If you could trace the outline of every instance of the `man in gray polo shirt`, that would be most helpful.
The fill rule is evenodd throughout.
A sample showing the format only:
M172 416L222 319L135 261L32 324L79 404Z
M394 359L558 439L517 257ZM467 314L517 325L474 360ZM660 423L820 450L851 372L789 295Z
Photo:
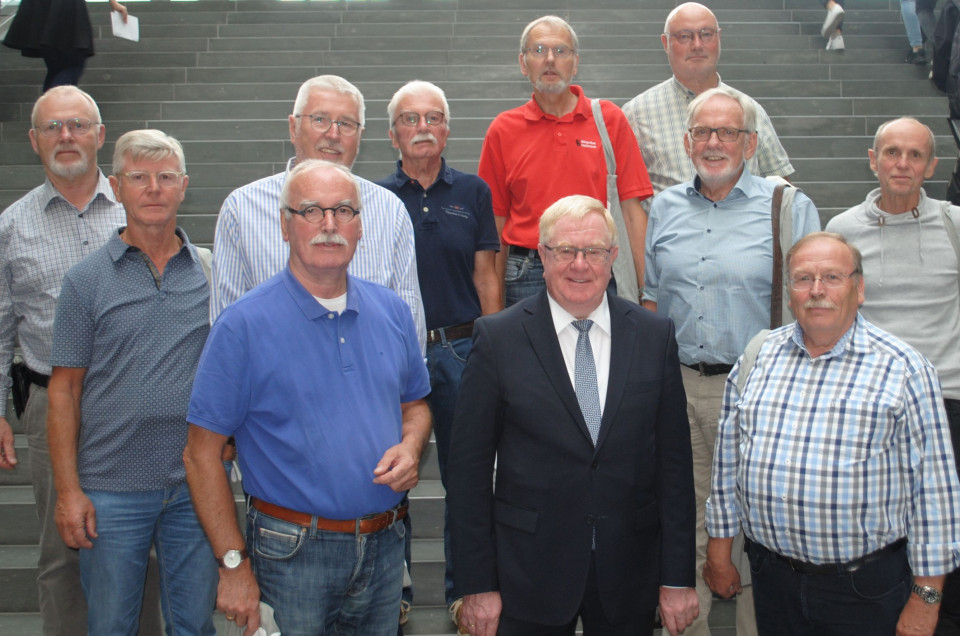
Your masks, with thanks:
M168 633L214 636L212 617L216 597L217 565L191 503L182 457L187 435L186 411L195 370L208 332L208 283L198 251L176 224L176 215L187 185L182 147L176 140L155 129L128 132L117 141L110 184L126 213L127 223L101 248L69 270L64 279L55 317L49 388L48 440L58 500L55 521L66 545L80 549L81 582L88 602L88 634L136 634L149 551L155 544L161 571L162 609Z

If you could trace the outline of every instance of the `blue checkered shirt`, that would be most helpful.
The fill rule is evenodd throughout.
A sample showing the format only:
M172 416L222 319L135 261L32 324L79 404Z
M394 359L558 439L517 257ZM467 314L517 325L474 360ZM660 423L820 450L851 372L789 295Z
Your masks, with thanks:
M13 358L15 342L19 341L25 363L36 373L49 374L51 370L49 360L53 334L54 315L63 277L70 268L105 244L118 227L125 224L124 209L116 200L106 177L100 172L96 193L82 211L64 199L48 179L8 207L0 216L0 418L5 413L10 384L9 369Z
M706 525L711 537L733 537L742 523L747 536L780 554L812 563L849 562L907 536L909 561L915 576L933 576L947 573L960 565L960 490L939 382L933 366L910 346L859 317L831 351L812 359L803 344L803 334L796 322L772 332L765 341L741 394L737 391L738 361L727 380L718 433Z
M217 221L212 262L213 283L211 291L211 322L228 306L245 293L283 270L289 259L289 246L284 240L281 232L279 199L286 176L295 164L295 159L290 159L286 171L248 184L232 192L224 202ZM405 207L396 195L384 188L356 175L360 193L363 234L347 270L351 275L391 288L410 306L422 351L425 351L426 334L425 317L418 280L412 223Z

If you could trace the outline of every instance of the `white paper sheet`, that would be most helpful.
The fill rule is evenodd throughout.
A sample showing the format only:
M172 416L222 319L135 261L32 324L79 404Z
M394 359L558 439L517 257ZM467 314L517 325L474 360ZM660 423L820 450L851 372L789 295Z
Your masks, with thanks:
M139 41L139 23L138 18L128 13L127 22L124 24L121 12L111 11L111 18L113 33L115 37L123 38L137 42Z

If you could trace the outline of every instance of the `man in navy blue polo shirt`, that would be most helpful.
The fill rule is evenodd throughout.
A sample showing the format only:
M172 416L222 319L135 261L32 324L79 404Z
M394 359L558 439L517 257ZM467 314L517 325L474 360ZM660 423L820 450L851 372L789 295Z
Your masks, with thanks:
M227 307L211 329L197 372L187 418L191 425L184 456L191 492L221 568L217 605L250 635L260 626L259 600L272 607L280 633L394 636L403 577L404 494L418 482L418 463L430 433L427 373L409 306L392 290L347 274L362 232L359 188L348 167L311 159L296 165L285 181L277 214L290 254L287 267ZM234 502L220 456L230 435L235 437L246 492L251 496L245 541L236 521Z
M446 487L446 463L453 412L463 370L469 353L474 318L502 310L494 259L500 245L493 214L489 187L478 176L464 173L447 166L442 154L450 131L450 111L444 92L432 83L416 80L408 83L396 92L388 106L389 136L400 154L396 172L377 183L397 194L406 206L414 227L418 275L427 323L427 360L430 376L431 392L428 402L432 412L441 479ZM454 591L448 532L444 529L445 562L445 601L455 614L459 595Z
M69 547L79 548L81 583L88 602L87 634L137 634L147 565L152 544L156 549L160 571L162 610L168 633L215 636L213 616L217 579L215 559L191 502L182 456L188 429L186 415L192 380L208 331L209 286L199 254L175 221L188 181L180 143L157 129L126 132L116 143L110 186L126 213L126 226L114 232L105 245L66 272L54 321L49 388L48 439L57 497L55 519L61 537Z

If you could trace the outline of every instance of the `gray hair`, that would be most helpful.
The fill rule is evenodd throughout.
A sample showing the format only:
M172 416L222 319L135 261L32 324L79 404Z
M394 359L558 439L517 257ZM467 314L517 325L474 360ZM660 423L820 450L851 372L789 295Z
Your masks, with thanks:
M801 238L790 248L785 257L784 268L784 282L790 281L790 267L792 259L796 252L806 244L816 240L828 239L836 241L846 246L852 257L854 264L854 270L851 274L862 275L863 273L861 252L842 235L838 233L821 231L806 235Z
M534 20L527 25L523 31L520 40L520 53L524 53L526 48L530 32L536 27L543 24L553 27L565 29L569 33L572 47L575 53L579 51L579 43L578 38L575 32L568 22L557 16L551 15L547 15Z
M716 96L723 96L732 99L738 103L743 113L743 128L751 132L756 132L757 111L752 101L740 92L726 86L720 86L703 92L690 102L687 109L686 129L691 128L701 107L709 100Z
M38 98L33 107L31 115L31 128L36 128L38 123L37 118L38 111L41 103L48 99L69 94L73 94L78 95L88 102L90 108L96 121L93 123L102 124L102 121L98 106L93 98L87 93L75 86L69 85L62 85L51 88L45 92Z
M293 115L302 115L313 91L324 90L335 92L353 97L358 105L358 119L362 128L365 123L365 105L363 96L359 89L344 78L334 75L321 75L307 80L301 85L296 98L293 111ZM299 118L296 125L299 131Z
M186 172L184 153L180 142L176 139L159 130L151 129L129 131L122 135L116 142L113 158L113 172L115 176L123 171L127 160L139 160L158 161L173 157L178 160L180 172Z
M401 101L406 98L426 93L438 99L441 103L445 121L445 126L449 131L450 125L450 109L444 92L441 88L430 82L419 80L414 80L407 83L396 92L389 103L387 109L390 129L395 130L396 112Z
M892 124L903 121L908 121L916 123L926 131L928 136L928 143L929 155L927 160L929 164L936 156L936 143L934 134L929 127L916 119L911 117L903 117L891 120L883 123L879 126L874 137L873 148L875 154L878 154L880 150L879 145L880 139L886 128Z
M568 218L579 220L590 214L600 214L606 223L611 247L616 246L618 242L616 225L613 218L605 206L595 198L583 195L571 195L559 199L547 208L541 217L539 225L539 243L544 244L549 242L555 225L561 218Z
M290 206L290 191L295 180L305 173L320 170L331 170L342 173L348 179L352 186L355 194L354 199L359 210L360 204L360 198L358 182L349 168L341 164L317 159L310 159L299 163L288 173L284 182L280 197L280 206L284 216L288 221L292 214L285 209Z

